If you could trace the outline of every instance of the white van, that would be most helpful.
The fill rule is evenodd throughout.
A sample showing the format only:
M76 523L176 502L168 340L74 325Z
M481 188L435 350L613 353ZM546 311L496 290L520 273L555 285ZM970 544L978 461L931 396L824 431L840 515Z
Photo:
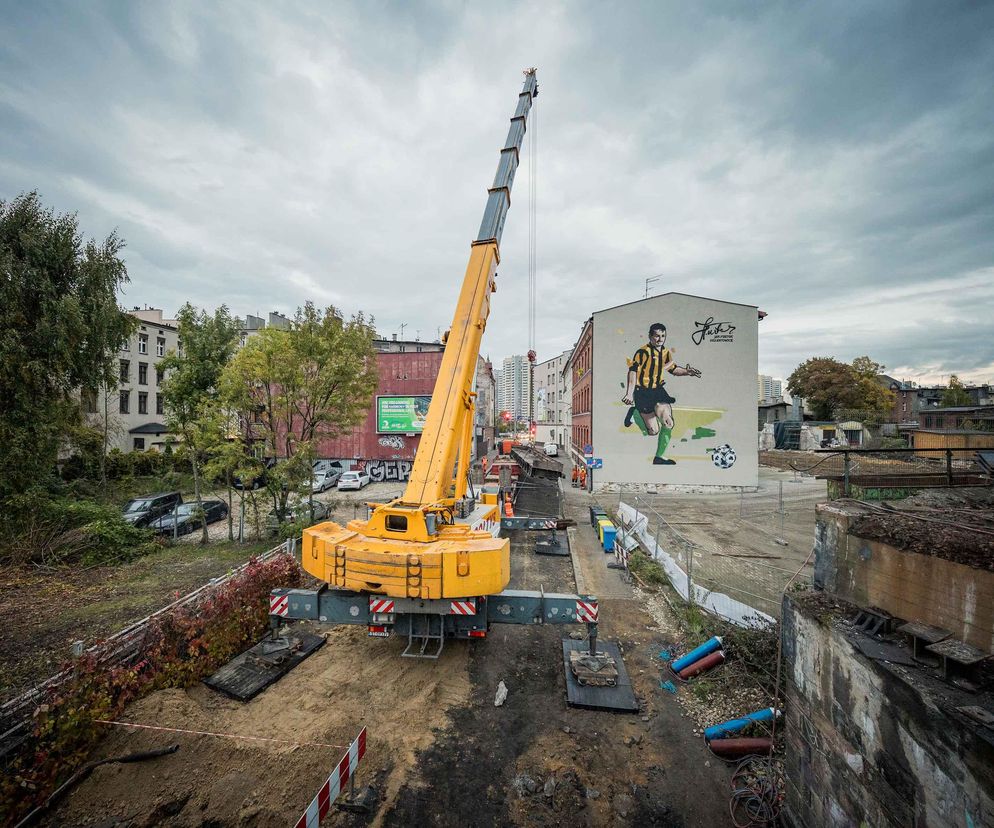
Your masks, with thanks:
M553 442L548 442L544 444L544 451L547 456L558 456L558 445Z

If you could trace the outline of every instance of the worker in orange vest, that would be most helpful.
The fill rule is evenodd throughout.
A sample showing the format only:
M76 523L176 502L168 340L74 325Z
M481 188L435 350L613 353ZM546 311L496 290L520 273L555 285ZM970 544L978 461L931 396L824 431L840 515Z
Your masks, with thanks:
M572 469L572 486L576 487L578 482L579 472L578 468L575 464Z
M587 472L586 468L581 466L579 472L579 484L581 489L586 487Z
M486 455L484 455L481 462L484 477L486 476L488 461Z

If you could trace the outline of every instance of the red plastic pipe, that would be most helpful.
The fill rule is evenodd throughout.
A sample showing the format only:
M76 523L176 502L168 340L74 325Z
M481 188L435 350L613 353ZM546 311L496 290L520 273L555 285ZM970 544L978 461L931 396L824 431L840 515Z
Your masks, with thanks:
M724 662L725 658L723 651L720 650L705 656L681 670L678 674L680 678L685 680L691 678L716 666Z
M768 755L772 749L772 739L765 737L757 738L735 738L713 739L708 743L710 748L715 754L724 758L733 758L751 755Z

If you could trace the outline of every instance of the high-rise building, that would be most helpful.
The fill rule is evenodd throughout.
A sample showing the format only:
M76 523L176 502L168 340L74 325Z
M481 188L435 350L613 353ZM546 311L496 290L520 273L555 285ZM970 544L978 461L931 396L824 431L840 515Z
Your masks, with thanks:
M527 421L529 414L529 401L531 392L529 364L526 357L522 355L514 355L504 358L501 372L502 376L503 399L501 409L509 412L514 421Z
M757 385L758 401L774 399L782 397L782 381L767 375L758 375L757 380Z
M500 367L494 370L494 377L496 389L496 406L498 414L506 409L504 397L503 378L503 371Z

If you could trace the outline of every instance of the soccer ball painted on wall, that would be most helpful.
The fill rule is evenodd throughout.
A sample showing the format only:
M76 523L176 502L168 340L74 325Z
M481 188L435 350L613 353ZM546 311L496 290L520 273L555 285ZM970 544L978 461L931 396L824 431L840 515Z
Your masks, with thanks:
M736 460L736 452L726 443L713 450L712 457L712 461L715 466L722 469L728 469L732 467Z

